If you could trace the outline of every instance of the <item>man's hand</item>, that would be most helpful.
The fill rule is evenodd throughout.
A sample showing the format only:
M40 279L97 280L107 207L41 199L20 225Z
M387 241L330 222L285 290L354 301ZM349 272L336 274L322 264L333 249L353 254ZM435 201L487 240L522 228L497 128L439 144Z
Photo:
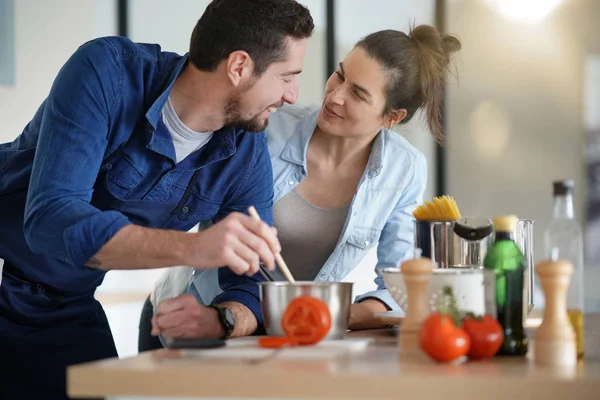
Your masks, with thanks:
M255 221L251 217L241 213L232 213L221 221L207 229L198 233L194 245L189 249L193 252L189 264L199 269L210 268L221 265L226 265L238 275L245 274L250 276L256 274L259 269L259 260L262 260L269 270L275 270L275 253L282 251L275 229L262 221Z
M219 320L218 314L215 309L201 305L194 296L186 294L166 300L158 304L156 313L152 319L152 335L162 334L165 338L220 338L226 333ZM219 305L229 309L233 314L236 322L231 337L247 336L253 334L257 328L257 321L252 311L241 303L233 302L226 302Z
M164 337L173 338L219 338L223 336L225 332L219 320L217 311L212 308L201 305L194 296L186 294L170 299L168 299L158 304L157 312L152 319L152 335L157 336L160 332Z

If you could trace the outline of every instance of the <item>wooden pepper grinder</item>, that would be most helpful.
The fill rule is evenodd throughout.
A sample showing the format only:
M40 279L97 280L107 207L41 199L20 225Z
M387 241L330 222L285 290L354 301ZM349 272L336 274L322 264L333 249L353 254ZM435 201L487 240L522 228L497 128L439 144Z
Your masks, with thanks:
M430 313L428 293L428 288L430 280L435 265L430 258L421 258L421 249L416 248L415 251L415 258L404 262L401 266L401 270L405 284L408 305L406 315L400 326L398 344L400 352L419 350L418 338L422 323Z
M568 317L566 305L566 297L574 267L569 261L553 258L554 259L541 262L536 265L535 270L541 282L545 297L545 307L542 322L535 335L534 346L534 359L536 364L552 366L571 366L577 363L577 355L575 335Z

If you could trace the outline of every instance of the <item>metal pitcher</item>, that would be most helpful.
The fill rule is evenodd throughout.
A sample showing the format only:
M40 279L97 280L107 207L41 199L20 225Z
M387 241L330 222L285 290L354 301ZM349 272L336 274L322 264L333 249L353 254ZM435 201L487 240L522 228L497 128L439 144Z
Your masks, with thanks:
M524 256L525 260L526 277L525 282L524 295L527 301L527 313L531 312L534 306L534 280L535 276L534 271L535 264L534 245L534 220L528 219L520 219L519 218L514 236L514 240L520 249Z
M493 229L491 221L487 218L473 217L466 217L456 221L415 221L415 247L420 248L422 256L430 258L439 268L458 267L483 266L483 261L488 249L493 243Z
M453 262L453 266L483 266L485 257L489 249L493 244L493 226L492 222L489 218L477 217L465 217L456 221L454 227L454 238L453 249L454 247Z

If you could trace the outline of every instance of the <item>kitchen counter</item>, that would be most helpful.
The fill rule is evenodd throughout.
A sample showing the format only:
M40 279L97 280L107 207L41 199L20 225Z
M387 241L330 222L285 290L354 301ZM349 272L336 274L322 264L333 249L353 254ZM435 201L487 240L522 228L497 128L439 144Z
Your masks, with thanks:
M436 364L423 355L398 355L396 330L390 329L350 332L344 342L365 347L346 351L343 346L324 348L303 356L293 352L288 355L264 349L240 349L237 356L218 356L217 350L210 350L207 357L200 355L201 350L190 353L164 349L140 354L130 358L105 360L73 366L68 369L68 390L72 397L95 397L178 398L250 398L393 399L443 399L448 400L469 398L502 399L597 399L600 392L600 314L586 315L585 326L586 345L584 358L575 368L552 368L535 366L531 357L497 357L484 361L471 361L455 365Z

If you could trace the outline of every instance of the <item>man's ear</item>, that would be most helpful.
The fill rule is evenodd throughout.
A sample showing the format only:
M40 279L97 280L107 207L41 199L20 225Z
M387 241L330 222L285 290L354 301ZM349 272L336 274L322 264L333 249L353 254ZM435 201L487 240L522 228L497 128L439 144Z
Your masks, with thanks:
M253 61L247 52L240 50L238 50L231 53L226 60L226 69L227 77L234 86L238 86L252 77L254 69L254 65Z

